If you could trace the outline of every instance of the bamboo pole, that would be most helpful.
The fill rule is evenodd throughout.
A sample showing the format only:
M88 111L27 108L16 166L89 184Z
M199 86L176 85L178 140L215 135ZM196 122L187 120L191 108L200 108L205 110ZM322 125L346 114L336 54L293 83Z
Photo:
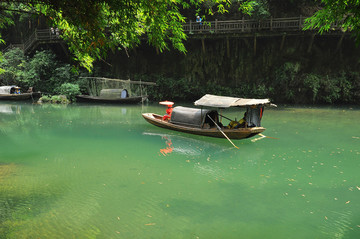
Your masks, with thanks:
M152 82L137 81L125 80L120 79L116 79L101 77L80 77L78 78L88 79L105 80L117 81L120 82L133 84L150 85L156 85L156 83Z

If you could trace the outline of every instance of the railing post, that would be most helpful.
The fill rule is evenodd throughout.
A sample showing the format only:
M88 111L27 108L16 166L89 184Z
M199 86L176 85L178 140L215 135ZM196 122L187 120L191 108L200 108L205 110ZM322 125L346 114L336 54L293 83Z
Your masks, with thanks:
M270 22L270 29L272 32L273 28L273 19L271 15Z
M302 28L302 15L300 15L299 22L299 30L303 29Z
M189 33L192 33L192 20L190 20L189 29Z
M217 32L218 24L218 20L216 18L215 20L215 32Z

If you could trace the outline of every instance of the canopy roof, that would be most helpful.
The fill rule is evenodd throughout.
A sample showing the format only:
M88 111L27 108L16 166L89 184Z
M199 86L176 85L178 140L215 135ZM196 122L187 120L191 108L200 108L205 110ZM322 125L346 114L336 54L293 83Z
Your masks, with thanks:
M174 103L175 102L167 101L163 101L159 102L159 104L168 106L172 106Z
M191 108L187 107L177 106L178 107L174 107L172 112L170 121L171 123L200 128L202 127L206 120L206 115L211 114L210 118L211 117L214 118L216 121L217 117L217 112L213 110L205 109Z
M207 94L198 100L193 103L196 105L201 106L214 107L221 108L225 108L237 106L242 106L261 105L270 104L270 100L268 99L252 99L238 98L234 97L220 96Z
M11 93L11 89L13 88L17 88L18 87L14 85L12 86L0 86L0 94L9 94Z

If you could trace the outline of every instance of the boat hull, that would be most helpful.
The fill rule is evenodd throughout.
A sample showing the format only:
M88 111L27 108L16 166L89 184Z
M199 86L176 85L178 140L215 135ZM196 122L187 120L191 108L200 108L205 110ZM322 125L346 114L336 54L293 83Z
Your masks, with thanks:
M109 103L128 104L134 104L139 103L143 101L144 97L140 96L135 97L119 98L106 98L93 96L83 95L80 95L76 96L77 100L81 102L85 102L104 103Z
M0 94L0 100L12 100L16 101L29 100L35 100L35 98L39 98L40 93L24 93L20 94Z
M223 134L215 127L209 129L190 127L171 123L167 121L162 120L162 116L157 114L151 113L144 113L142 115L146 121L156 126L172 130L198 135L206 136L210 137L225 138ZM228 138L233 139L240 139L249 138L254 136L266 130L262 127L253 127L251 128L242 128L234 129L222 128L221 130L225 133Z

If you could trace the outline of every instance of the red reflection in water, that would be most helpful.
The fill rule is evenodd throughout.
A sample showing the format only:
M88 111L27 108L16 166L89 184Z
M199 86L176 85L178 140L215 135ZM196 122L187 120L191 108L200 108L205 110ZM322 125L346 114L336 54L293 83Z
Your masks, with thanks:
M162 139L166 139L165 145L166 143L166 148L162 149L160 149L160 153L164 156L166 156L171 153L172 153L172 152L174 148L172 145L171 139L167 138L166 136L162 136Z

